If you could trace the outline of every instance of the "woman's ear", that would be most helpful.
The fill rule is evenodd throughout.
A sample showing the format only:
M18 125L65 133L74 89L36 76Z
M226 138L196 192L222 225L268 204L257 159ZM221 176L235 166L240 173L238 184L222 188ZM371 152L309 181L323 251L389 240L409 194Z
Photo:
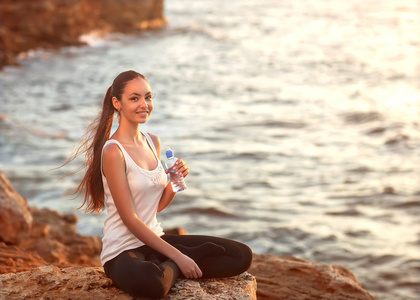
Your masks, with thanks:
M121 105L119 100L115 97L112 97L112 102L114 107L118 112L121 108Z

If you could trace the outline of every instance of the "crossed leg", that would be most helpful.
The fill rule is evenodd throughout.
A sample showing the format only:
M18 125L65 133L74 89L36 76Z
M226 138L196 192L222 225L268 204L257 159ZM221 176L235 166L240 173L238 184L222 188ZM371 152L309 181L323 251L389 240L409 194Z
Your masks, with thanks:
M164 297L175 282L182 275L177 265L171 260L147 246L143 246L135 249L124 251L115 258L105 264L104 267L107 276L111 278L116 286L132 295L139 297L160 298ZM248 269L252 260L252 252L249 247L241 243L231 240L216 237L193 235L163 235L162 238L167 242L195 261L203 273L203 278L214 278L234 276L240 274Z

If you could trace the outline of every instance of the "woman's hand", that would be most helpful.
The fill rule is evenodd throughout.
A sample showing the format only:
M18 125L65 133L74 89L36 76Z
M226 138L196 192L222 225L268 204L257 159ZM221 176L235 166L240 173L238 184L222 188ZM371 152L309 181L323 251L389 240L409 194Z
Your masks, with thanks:
M174 259L174 260L176 264L177 264L181 271L184 276L189 279L196 279L202 277L202 272L196 263L189 257L181 253L180 252L178 257Z
M184 178L189 174L189 170L188 165L184 162L182 158L178 158L178 159L175 164L175 165L170 168L165 170L165 173L168 174L169 172L177 174L181 174Z

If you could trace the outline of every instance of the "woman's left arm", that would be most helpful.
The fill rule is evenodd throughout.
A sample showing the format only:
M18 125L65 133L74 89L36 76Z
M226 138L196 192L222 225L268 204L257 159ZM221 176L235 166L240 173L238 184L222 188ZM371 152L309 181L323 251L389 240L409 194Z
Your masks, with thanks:
M176 194L172 189L172 185L170 181L166 186L160 199L157 211L160 212L170 205L174 198ZM184 178L189 174L189 169L187 165L183 160L182 158L179 158L173 168L177 170ZM149 133L150 137L151 137L155 147L159 160L161 159L161 145L159 137L155 135ZM165 170L165 173L168 173L168 170Z

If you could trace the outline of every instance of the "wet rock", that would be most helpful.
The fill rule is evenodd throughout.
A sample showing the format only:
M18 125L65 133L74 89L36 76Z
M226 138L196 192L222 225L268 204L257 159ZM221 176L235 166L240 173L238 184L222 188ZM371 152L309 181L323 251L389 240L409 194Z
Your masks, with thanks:
M33 220L28 205L27 200L18 193L6 177L0 170L0 241L10 244L18 244L29 235L32 225Z
M305 300L309 299L328 300L332 299L337 300L371 300L375 298L364 290L352 272L342 266L320 264L286 255L281 256L269 255L254 255L253 262L249 272L257 278L258 287L257 296L259 300L272 299Z
M54 266L50 265L36 268L26 272L6 274L0 275L0 289L3 296L7 299L107 299L130 300L134 298L115 287L112 282L104 273L103 268L97 267L76 267L60 269ZM189 299L215 299L219 300L228 299L247 299L252 300L256 299L256 285L255 278L246 272L238 276L221 279L191 280L179 280L164 299L168 300Z

